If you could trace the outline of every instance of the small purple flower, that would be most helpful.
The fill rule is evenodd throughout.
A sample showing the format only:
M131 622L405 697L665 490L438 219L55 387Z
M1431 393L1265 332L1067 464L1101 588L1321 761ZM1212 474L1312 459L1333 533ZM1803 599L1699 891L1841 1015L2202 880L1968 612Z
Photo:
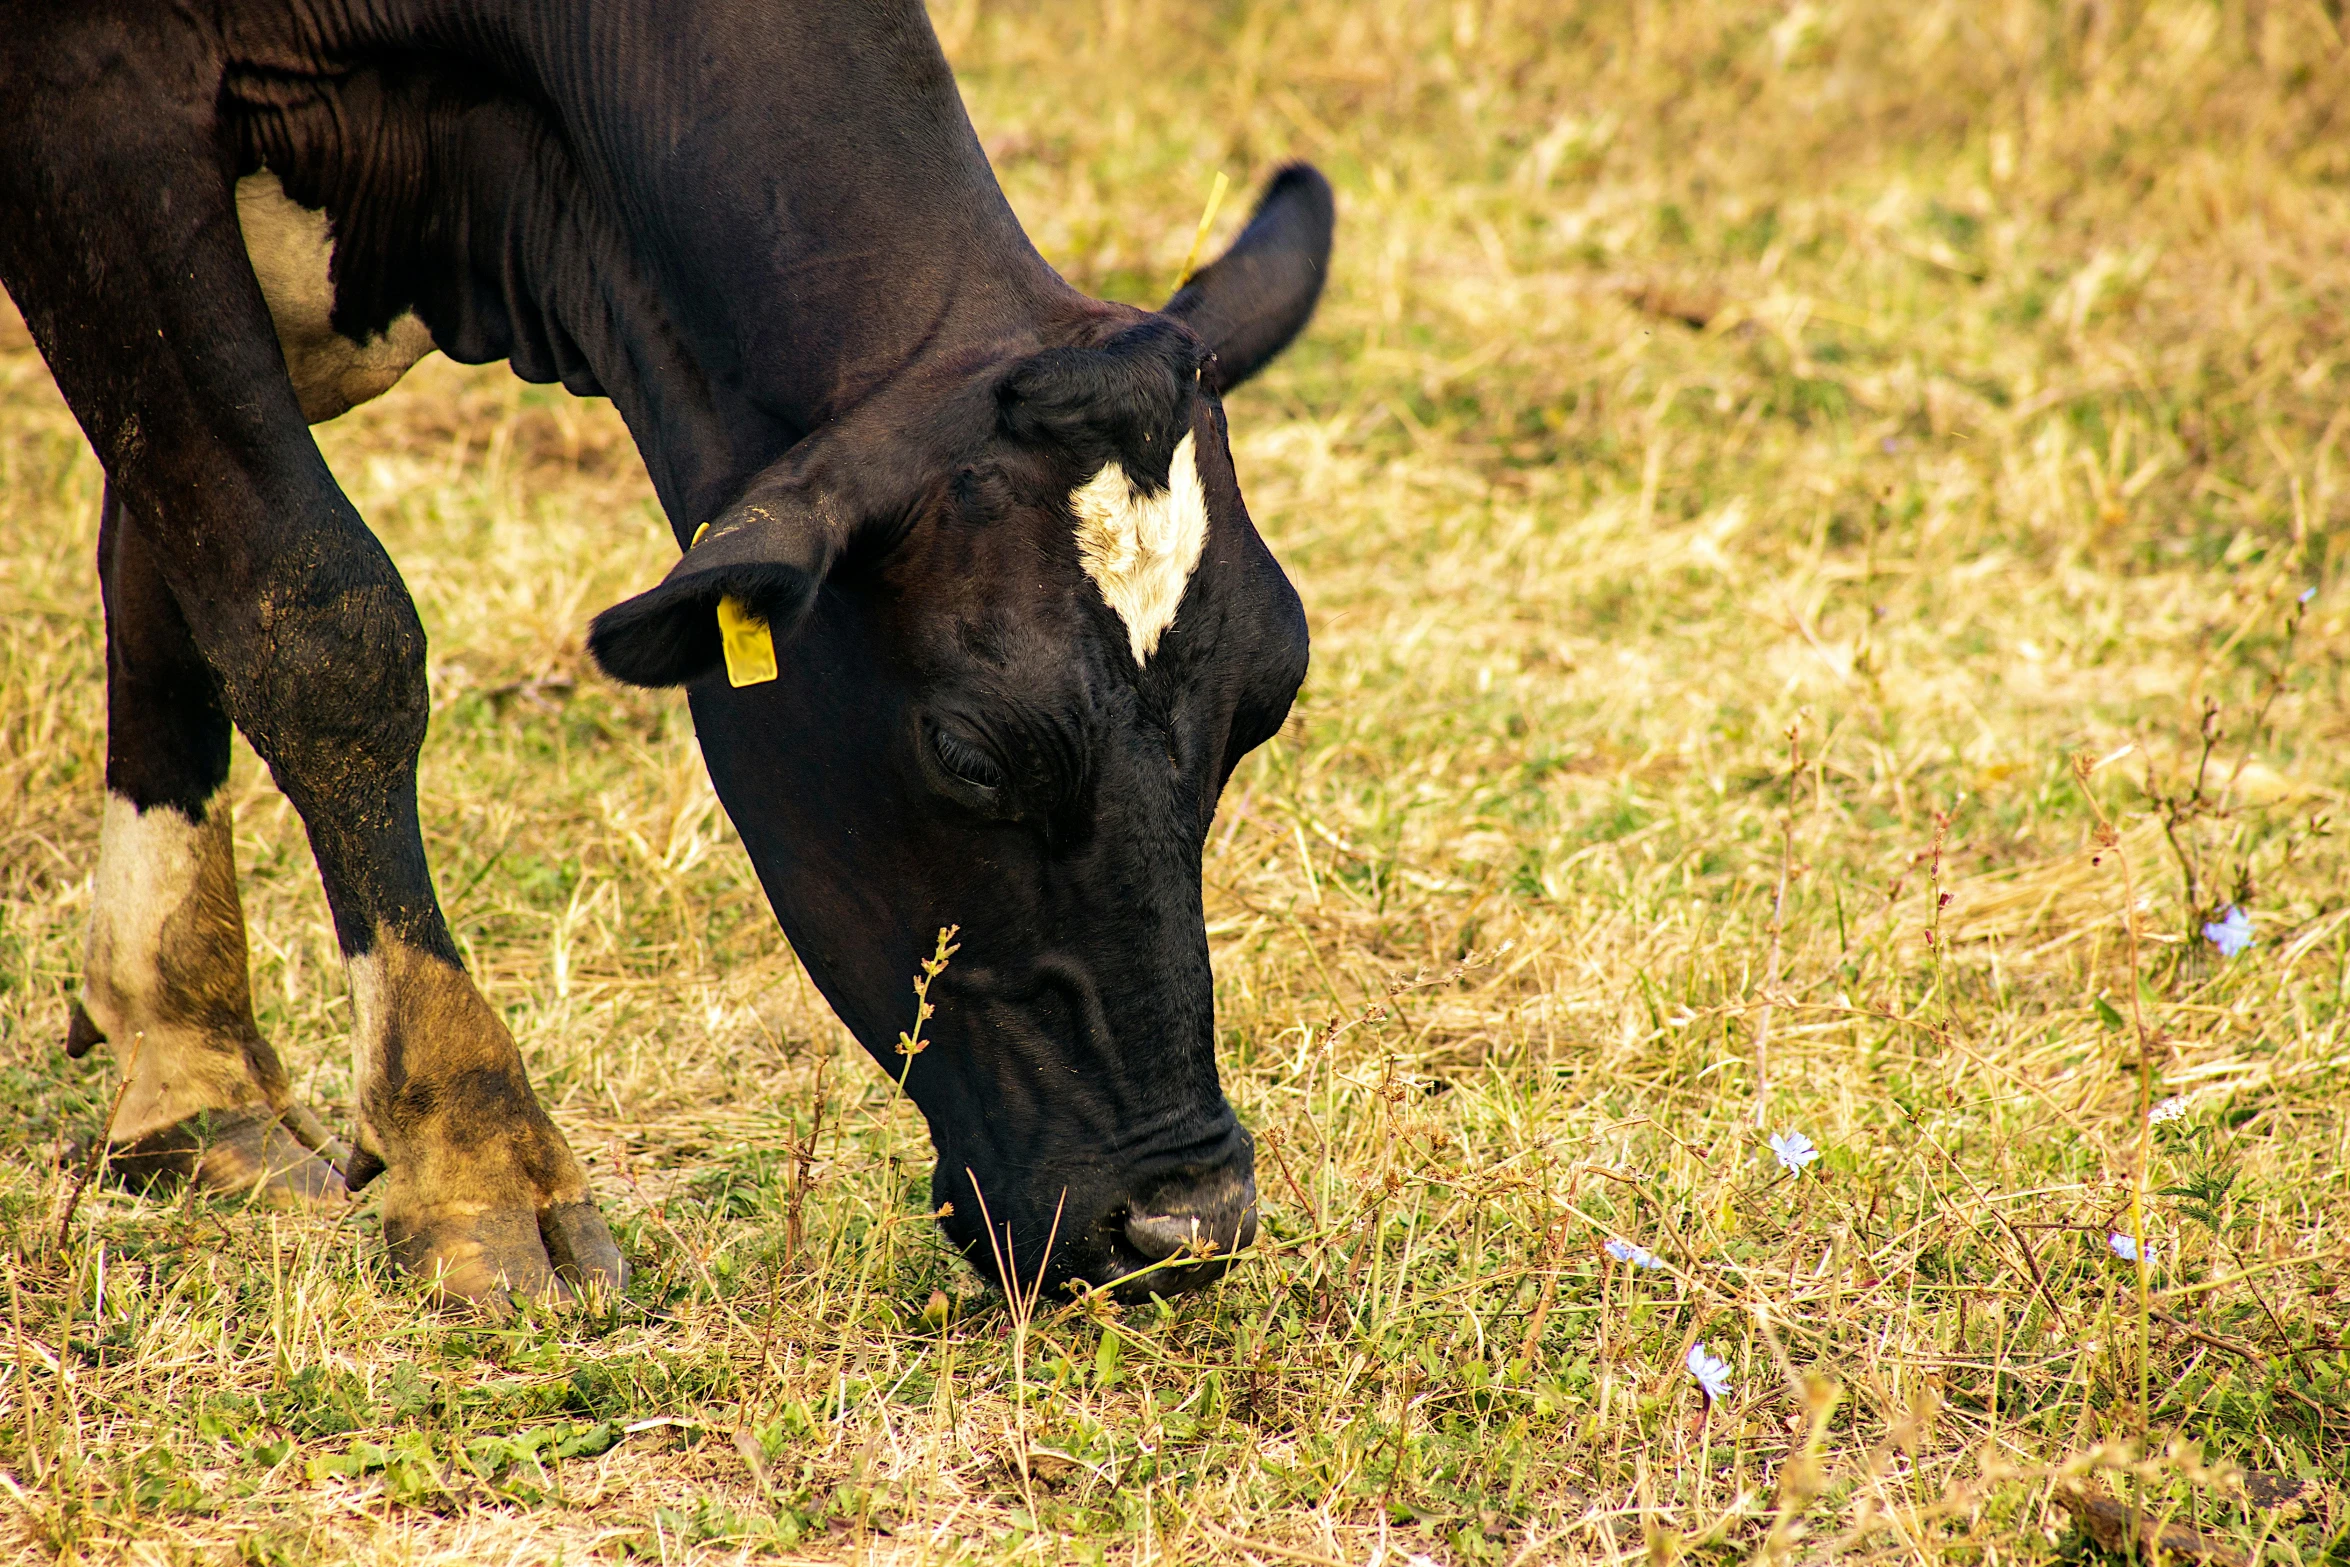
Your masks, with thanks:
M1881 439L1881 450L1887 454L1894 454L1900 450L1900 442L1894 437L1888 436Z
M2202 933L2225 958L2232 959L2254 944L2251 917L2238 906L2229 905L2220 920L2203 924Z
M1692 1346L1686 1361L1687 1369L1699 1385L1708 1406L1727 1397L1731 1387L1731 1367L1726 1361L1708 1353L1703 1341Z
M1768 1140L1769 1146L1784 1169L1789 1173L1800 1175L1806 1166L1820 1156L1820 1151L1805 1134L1798 1131L1770 1135Z
M1663 1270L1667 1264L1649 1250L1621 1238L1611 1238L1604 1243L1605 1252L1616 1261L1651 1270Z
M2315 597L2316 588L2312 586L2304 589L2298 597L2298 602L2305 605Z
M2135 1263L2140 1259L2140 1245L2133 1236L2118 1232L2111 1232L2108 1238L2109 1247L2117 1257L2124 1261ZM2149 1241L2144 1248L2145 1263L2151 1267L2155 1260L2155 1247Z

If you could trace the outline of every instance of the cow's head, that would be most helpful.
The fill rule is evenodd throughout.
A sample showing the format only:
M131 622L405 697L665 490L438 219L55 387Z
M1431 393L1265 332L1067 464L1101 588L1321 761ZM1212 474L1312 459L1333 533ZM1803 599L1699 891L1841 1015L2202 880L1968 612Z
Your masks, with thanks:
M1280 729L1307 667L1307 633L1298 597L1253 528L1234 478L1218 394L1255 372L1304 326L1320 290L1333 224L1327 183L1301 166L1278 177L1239 242L1156 314L1092 305L1069 314L1059 342L909 376L796 446L707 528L660 586L597 617L590 646L609 673L640 685L685 684L712 777L799 957L843 1020L924 1111L939 1159L932 1199L953 1205L945 1229L970 1258L1010 1282L1086 1280L1168 1292L1213 1277L1256 1228L1252 1144L1221 1093L1201 892L1202 849L1220 791L1238 760ZM766 623L776 677L736 686L722 656L722 600ZM908 1062L895 1045L913 1021L912 977L943 925L959 926L960 949L932 990L927 1048Z

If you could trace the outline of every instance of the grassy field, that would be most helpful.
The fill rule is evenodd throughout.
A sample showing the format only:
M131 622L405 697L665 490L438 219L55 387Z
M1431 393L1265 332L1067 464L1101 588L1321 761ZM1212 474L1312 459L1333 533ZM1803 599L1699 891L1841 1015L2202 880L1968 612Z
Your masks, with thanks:
M583 659L584 622L672 558L638 462L610 409L436 360L320 440L409 578L434 642L427 828L452 921L640 1270L631 1311L500 1325L421 1310L363 1209L338 1224L93 1190L69 1216L57 1149L104 1117L113 1068L59 1052L91 887L103 751L93 460L22 336L0 354L0 1216L9 1252L0 1375L0 1549L26 1561L709 1561L1381 1563L2070 1560L2130 1541L2126 1497L2165 1522L2169 1554L2299 1564L2349 1560L2350 916L2344 841L2350 405L2350 26L2317 1L1221 0L941 0L935 14L1006 187L1047 257L1097 293L1151 303L1168 291L1211 179L1314 158L1341 192L1337 273L1310 338L1231 406L1242 483L1312 616L1315 667L1289 730L1236 774L1206 867L1228 1092L1259 1135L1266 1232L1220 1287L1157 1309L1010 1308L952 1259L923 1217L922 1127L811 994L706 784L681 700L614 688ZM239 752L236 828L262 1023L328 1120L349 1119L348 1000L300 824L248 752ZM2228 958L2201 931L2235 905L2253 942ZM1790 1174L1765 1138L1790 1132L1822 1152Z

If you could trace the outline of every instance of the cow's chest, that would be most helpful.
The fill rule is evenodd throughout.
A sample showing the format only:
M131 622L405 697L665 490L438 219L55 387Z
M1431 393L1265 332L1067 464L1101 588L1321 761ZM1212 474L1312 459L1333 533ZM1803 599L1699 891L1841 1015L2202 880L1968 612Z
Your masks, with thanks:
M342 334L333 327L332 238L326 213L303 207L288 197L275 173L265 170L240 180L237 190L238 214L252 268L267 301L291 380L308 422L319 424L383 393L434 346L428 329L413 312L400 316L381 334L362 343Z

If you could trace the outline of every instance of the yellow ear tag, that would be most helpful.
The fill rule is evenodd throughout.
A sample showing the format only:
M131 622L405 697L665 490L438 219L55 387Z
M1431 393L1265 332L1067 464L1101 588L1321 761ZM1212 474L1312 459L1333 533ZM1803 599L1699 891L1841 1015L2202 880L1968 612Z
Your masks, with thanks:
M729 684L737 688L773 681L778 677L777 655L768 623L750 612L739 600L730 595L721 599L716 609Z
M775 681L778 677L777 657L769 624L732 595L722 597L716 609L725 665L730 685L736 688ZM695 534L692 543L698 543L709 526L706 522Z

